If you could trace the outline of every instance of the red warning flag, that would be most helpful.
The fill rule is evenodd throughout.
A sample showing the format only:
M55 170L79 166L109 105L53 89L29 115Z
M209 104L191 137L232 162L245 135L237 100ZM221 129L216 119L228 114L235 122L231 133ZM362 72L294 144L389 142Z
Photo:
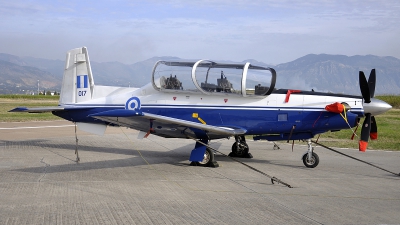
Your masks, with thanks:
M344 109L343 105L340 103L336 102L332 104L326 106L325 109L326 110L330 112L337 113L342 113Z

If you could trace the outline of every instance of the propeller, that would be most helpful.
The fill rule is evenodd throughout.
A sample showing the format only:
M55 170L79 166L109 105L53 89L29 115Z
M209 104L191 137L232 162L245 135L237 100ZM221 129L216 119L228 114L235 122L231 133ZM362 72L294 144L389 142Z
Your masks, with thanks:
M365 103L370 103L371 101L371 97L370 92L369 85L368 81L367 81L363 71L359 71L359 81L361 93Z
M359 151L361 151L365 152L367 148L368 144L368 141L370 137L374 140L377 139L377 126L376 122L375 117L370 114L372 113L366 113L365 115L365 119L362 126L361 133L361 138L359 142ZM375 69L372 69L369 77L367 82L365 75L361 70L359 73L359 80L361 93L364 100L364 103L371 103L371 98L373 98L375 93L376 77L376 73Z

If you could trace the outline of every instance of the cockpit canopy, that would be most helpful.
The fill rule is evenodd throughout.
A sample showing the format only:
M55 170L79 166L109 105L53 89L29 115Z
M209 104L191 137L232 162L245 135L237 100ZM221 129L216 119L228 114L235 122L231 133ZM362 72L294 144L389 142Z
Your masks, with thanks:
M198 61L158 61L153 68L152 79L153 87L157 90L165 92L200 92L209 95L218 95L223 94L230 95L232 94L246 96L262 96L271 94L275 86L276 78L276 73L274 69L268 67L256 66L249 63L219 63L208 60L200 60Z

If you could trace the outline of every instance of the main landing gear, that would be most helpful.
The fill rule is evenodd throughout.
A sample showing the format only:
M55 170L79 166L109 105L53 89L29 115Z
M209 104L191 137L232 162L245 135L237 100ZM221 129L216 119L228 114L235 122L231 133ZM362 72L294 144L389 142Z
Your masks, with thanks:
M247 142L246 144L245 136L235 136L235 142L232 146L232 152L228 155L231 157L249 158L253 158L253 156L249 152L249 148Z
M219 167L219 165L215 160L214 153L208 146L208 144L209 140L196 140L196 144L194 149L192 150L189 161L190 160L191 161L190 165L193 166L214 167Z
M196 147L192 150L189 161L191 161L190 165L194 166L215 167L219 167L218 163L215 161L214 152L208 145L209 140L205 139L201 140L196 140ZM245 136L235 136L235 142L232 146L232 152L228 155L231 157L250 158L254 158L249 151L249 147L245 140Z
M313 149L311 139L310 139L307 140L308 147L308 151L303 155L302 159L305 166L309 168L315 168L319 163L319 159L318 155L314 152L313 153L314 147Z
M211 149L207 147L202 161L198 162L197 163L198 166L209 167L219 167L218 163L215 160L214 153Z

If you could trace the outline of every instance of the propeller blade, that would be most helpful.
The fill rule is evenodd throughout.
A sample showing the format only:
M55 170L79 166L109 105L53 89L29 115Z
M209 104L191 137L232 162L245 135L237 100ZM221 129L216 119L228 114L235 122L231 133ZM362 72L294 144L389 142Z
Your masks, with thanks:
M359 142L359 151L365 152L368 145L369 135L370 137L371 125L371 114L367 112L366 117L363 123L363 125L361 131L361 138Z
M368 79L368 83L370 95L371 98L375 97L374 96L375 91L376 79L376 73L375 69L372 69L370 75Z
M371 97L368 83L364 74L363 71L359 71L359 80L360 88L362 95L363 98L365 103L370 103L371 101Z
M376 140L378 137L377 124L374 116L372 116L371 119L371 125L370 136L371 140Z

